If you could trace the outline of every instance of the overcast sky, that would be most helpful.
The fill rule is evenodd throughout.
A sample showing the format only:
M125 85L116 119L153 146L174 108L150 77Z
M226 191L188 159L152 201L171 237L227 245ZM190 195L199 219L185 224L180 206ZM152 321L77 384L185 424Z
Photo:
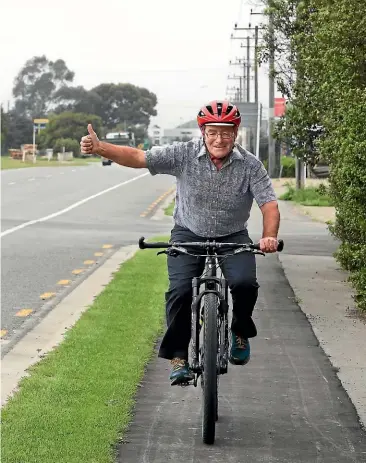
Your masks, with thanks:
M207 101L225 97L226 84L233 85L235 81L227 79L228 74L239 73L239 66L229 66L229 60L244 56L238 40L229 40L236 21L240 27L247 27L250 20L254 26L264 19L260 16L249 16L251 7L260 12L260 0L187 0L179 2L172 0L106 0L100 1L64 0L60 2L45 0L1 0L0 13L1 64L0 83L0 98L5 107L10 98L14 77L27 60L36 55L46 55L50 60L64 59L68 67L75 72L74 85L81 85L88 89L105 82L126 82L145 87L156 94L158 99L158 116L152 120L167 129L194 118L200 106ZM264 107L268 107L268 86L267 67L260 69L259 95ZM247 32L235 32L236 37Z

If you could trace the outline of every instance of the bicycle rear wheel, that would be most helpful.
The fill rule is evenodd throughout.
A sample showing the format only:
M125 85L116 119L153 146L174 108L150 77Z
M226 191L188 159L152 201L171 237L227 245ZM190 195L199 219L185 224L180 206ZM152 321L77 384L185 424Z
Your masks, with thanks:
M203 373L202 377L203 383L203 402L202 425L202 436L204 444L213 444L215 439L215 424L217 412L217 395L218 391L217 384L217 353L218 347L217 324L217 312L218 302L217 297L213 294L206 294L204 297L204 328L203 351Z

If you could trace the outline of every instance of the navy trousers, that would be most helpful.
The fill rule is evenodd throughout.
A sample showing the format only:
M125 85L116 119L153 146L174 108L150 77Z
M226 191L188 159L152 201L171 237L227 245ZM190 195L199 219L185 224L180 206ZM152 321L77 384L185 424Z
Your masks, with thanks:
M169 288L165 295L166 303L166 315L167 329L162 341L159 351L159 357L170 359L176 357L188 359L188 350L191 334L192 277L200 277L204 269L205 258L199 258L187 255L180 255L176 257L168 256ZM233 312L231 329L236 335L246 338L251 338L257 335L256 327L252 319L252 315L257 299L259 286L256 276L256 263L254 254L246 252L220 259L220 265L231 291L233 303ZM196 235L189 230L175 225L171 233L171 241L206 241L207 239ZM234 234L214 239L221 242L251 243L247 229Z

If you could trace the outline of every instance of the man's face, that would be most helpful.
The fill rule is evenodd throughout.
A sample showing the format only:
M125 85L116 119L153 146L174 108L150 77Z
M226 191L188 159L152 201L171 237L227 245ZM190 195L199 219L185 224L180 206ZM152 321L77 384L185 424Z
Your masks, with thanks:
M211 155L217 158L223 158L227 156L231 151L233 147L237 132L236 128L229 126L220 126L209 125L205 126L204 135L205 142L208 150Z

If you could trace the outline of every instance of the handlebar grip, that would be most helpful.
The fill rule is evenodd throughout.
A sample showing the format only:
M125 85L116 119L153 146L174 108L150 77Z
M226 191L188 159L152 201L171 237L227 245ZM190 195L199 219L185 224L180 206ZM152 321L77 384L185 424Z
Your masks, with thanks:
M157 248L167 248L171 246L171 244L170 243L160 242L151 243L147 243L143 240L145 240L144 236L139 239L139 247L140 249Z
M278 242L277 252L281 252L283 250L284 246L284 241L281 239L279 239ZM258 242L257 244L250 245L251 248L256 250L260 250L260 246Z

